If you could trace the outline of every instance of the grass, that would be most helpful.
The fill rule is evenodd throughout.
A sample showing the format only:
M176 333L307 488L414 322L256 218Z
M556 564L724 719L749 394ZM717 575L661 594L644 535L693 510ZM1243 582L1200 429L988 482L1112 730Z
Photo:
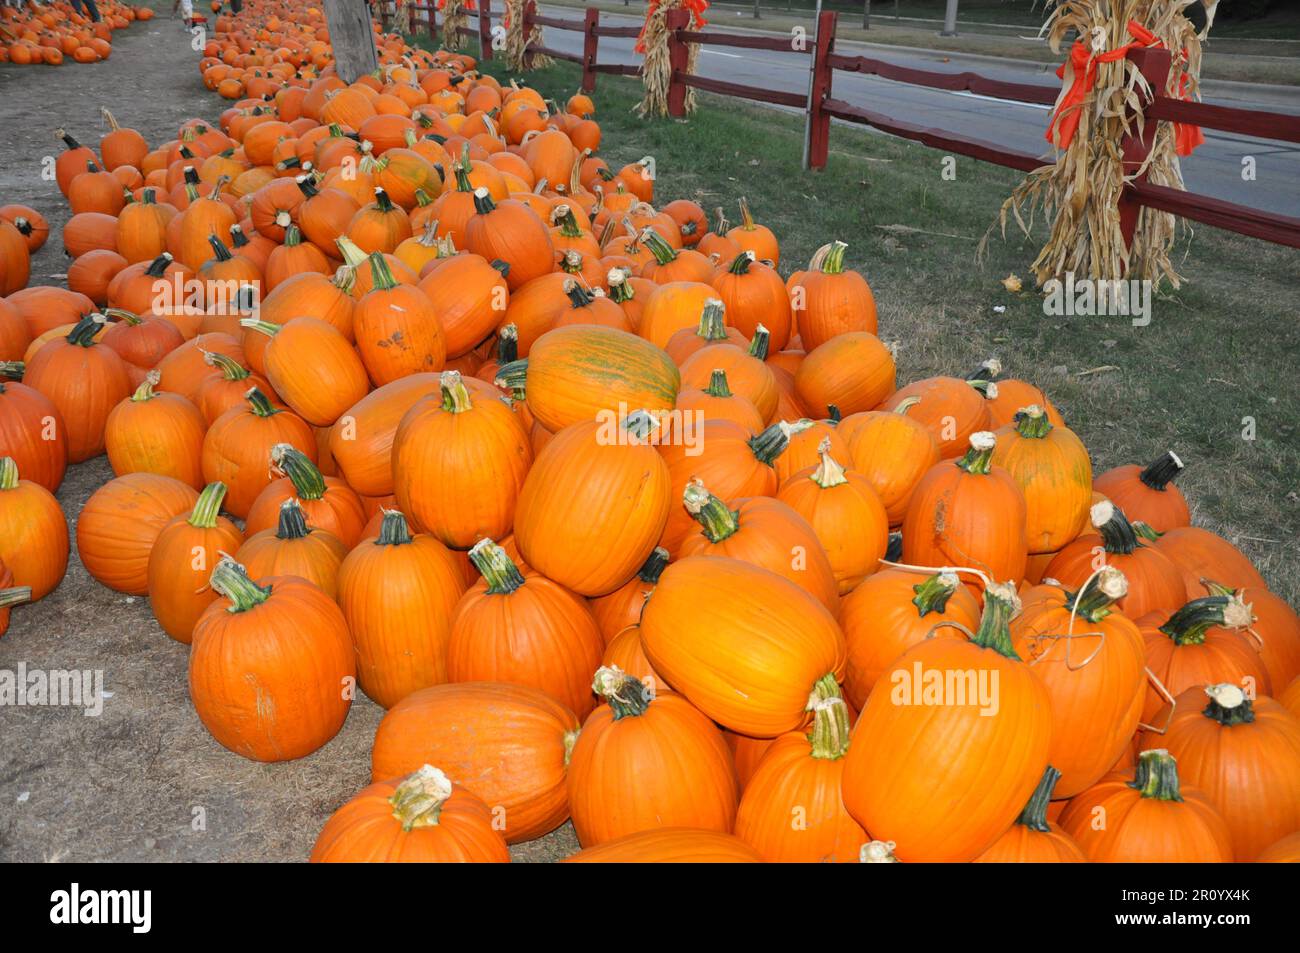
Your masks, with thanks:
M1137 328L1125 317L1047 317L1029 278L1024 291L1011 295L1000 282L1009 273L1025 275L1039 245L1015 233L991 242L986 263L976 262L975 247L1017 179L1015 173L957 156L955 181L942 178L942 153L856 128L834 127L830 165L821 173L801 172L802 117L705 95L690 121L642 121L632 112L641 88L636 81L600 76L596 99L606 158L613 169L648 154L657 158L656 201L689 196L710 210L722 204L735 220L737 197L747 196L758 220L774 228L782 242L781 273L804 266L816 247L834 238L849 242L850 263L869 279L879 305L882 340L898 342L899 383L935 374L965 372L993 354L1003 361L1007 374L1042 386L1089 447L1097 470L1151 459L1172 448L1189 464L1180 481L1198 523L1225 534L1255 560L1274 589L1296 605L1300 588L1289 570L1300 557L1297 486L1300 469L1300 389L1293 384L1300 343L1294 312L1294 289L1300 254L1202 226L1180 243L1176 262L1187 281L1180 290L1156 297L1151 325ZM562 101L579 85L577 67L562 63L528 75L527 83ZM1254 418L1254 439L1243 439L1246 418ZM501 62L484 67L503 78Z

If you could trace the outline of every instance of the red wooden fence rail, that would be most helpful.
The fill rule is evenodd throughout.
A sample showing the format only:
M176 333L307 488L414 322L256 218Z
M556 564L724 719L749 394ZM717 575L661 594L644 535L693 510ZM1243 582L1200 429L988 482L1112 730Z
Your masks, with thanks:
M836 71L877 76L886 80L948 91L965 91L998 99L1040 105L1054 104L1060 91L1057 86L999 81L973 72L949 73L904 67L871 57L839 54L834 49L837 12L821 12L813 45L801 50L793 47L789 38L689 30L689 12L678 8L667 15L671 72L668 99L669 115L684 116L687 88L804 110L809 117L805 152L809 168L820 169L828 163L831 120L864 125L938 149L1025 172L1050 164L1051 159L1009 150L999 144L961 136L948 130L921 126L833 97L833 82ZM1121 143L1126 170L1135 176L1120 200L1121 225L1130 239L1141 207L1155 209L1252 237L1300 248L1300 219L1149 183L1136 174L1148 153L1158 121L1174 121L1275 141L1300 142L1300 116L1190 102L1158 94L1144 102L1144 123ZM808 95L695 76L688 71L689 44L809 54L810 82ZM640 28L601 26L599 10L588 8L582 21L539 15L532 0L524 8L524 24L582 33L583 53L573 54L534 44L528 50L581 65L583 91L594 92L597 74L639 76L640 64L598 63L599 39L639 37ZM1141 48L1128 54L1154 89L1164 89L1169 63L1168 51ZM478 32L482 59L491 59L491 23L490 0L480 0ZM416 9L427 14L424 20L431 39L437 36L437 14L430 5L410 7L411 30L415 33Z

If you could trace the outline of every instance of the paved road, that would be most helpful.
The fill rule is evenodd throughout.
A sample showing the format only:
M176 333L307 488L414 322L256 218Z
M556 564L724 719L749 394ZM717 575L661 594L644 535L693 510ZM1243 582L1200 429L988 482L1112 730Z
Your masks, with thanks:
M1009 102L965 93L928 89L855 74L836 73L834 97L922 125L950 130L966 137L985 139L1018 151L1047 156L1044 137L1049 107ZM1300 145L1260 140L1210 130L1206 143L1182 164L1188 190L1250 206L1300 217ZM807 92L809 59L806 54L706 48L701 51L700 71L703 76L787 91ZM974 62L942 53L883 50L851 43L838 43L840 52L861 53L902 65L939 71L973 71L995 78L1028 83L1059 83L1047 67L1020 63ZM631 39L601 38L599 59L603 62L638 62ZM544 42L557 50L580 53L582 44L579 33L549 29ZM1270 111L1300 114L1300 88L1289 101L1269 104ZM639 23L641 18L604 14L601 22L620 25ZM1243 180L1243 157L1255 157L1255 180ZM1207 100L1241 107L1241 100Z

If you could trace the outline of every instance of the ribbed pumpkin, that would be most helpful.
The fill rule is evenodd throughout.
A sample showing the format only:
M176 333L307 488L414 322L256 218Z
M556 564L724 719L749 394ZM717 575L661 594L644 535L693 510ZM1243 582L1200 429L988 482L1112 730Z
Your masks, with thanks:
M1027 559L1025 532L1026 509L1023 492L1008 472L991 464L996 438L989 432L977 432L970 437L971 449L958 461L945 460L931 468L916 486L902 524L904 563L932 567L963 567L982 571L990 580L1018 582L1024 575Z
M0 561L12 575L12 585L31 588L30 599L39 600L56 588L65 575L69 551L69 537L67 523L62 511L51 492L39 483L23 479L14 458L0 458Z
M1088 860L1073 839L1056 824L1047 820L1047 812L1054 788L1060 777L1060 772L1050 765L1016 822L986 851L974 859L974 863L1084 863Z
M718 729L680 694L657 696L640 681L613 667L597 669L591 689L605 702L587 717L573 750L568 773L569 804L579 842L586 848L650 828L686 826L729 832L734 824L739 794L732 757Z
M312 273L299 274L288 278L263 297L259 317L270 324L284 324L296 317L305 316L314 317L332 324L350 341L354 340L353 318L354 300L348 290L350 277L345 269L335 276L328 277Z
M1017 414L1014 423L998 430L992 463L1006 470L1020 486L1026 499L1028 549L1031 554L1056 552L1076 537L1085 520L1092 497L1092 471L1087 449L1071 430L1052 424L1041 407L1032 404Z
M1147 667L1171 695L1176 696L1193 687L1228 682L1260 695L1271 695L1273 690L1266 668L1247 632L1253 620L1249 607L1237 596L1214 595L1191 600L1173 613L1154 613L1138 622L1146 644ZM1167 699L1153 685L1149 685L1141 721L1150 724Z
M484 577L463 595L453 614L446 670L450 681L499 681L528 685L546 692L583 718L595 705L590 689L591 674L599 665L604 645L596 624L581 598L541 574L522 575L504 551L489 539L470 549L470 560Z
M572 424L597 419L603 413L608 416L639 409L654 413L673 409L682 375L664 352L632 334L615 328L582 325L557 328L541 335L533 344L527 358L499 370L497 383L514 388L523 377L527 406L537 420L554 433Z
M830 440L824 438L819 448L820 464L793 473L780 488L777 499L791 507L809 523L825 551L835 576L841 597L851 591L868 575L876 571L888 545L888 516L870 481L855 471L846 471L830 454Z
M877 315L874 297L865 279L858 272L844 269L844 256L847 246L844 242L835 241L819 248L810 262L808 270L792 276L789 288L794 317L804 348L810 352L838 335L857 332L868 332L874 335L877 330Z
M303 508L305 517L313 526L330 531L350 548L358 542L366 519L360 498L342 479L324 476L310 457L290 444L282 443L271 447L267 465L269 474L278 477L259 492L246 513L246 531L250 534L277 526L279 509L285 499L295 498Z
M1056 797L1069 798L1096 783L1114 765L1137 731L1146 687L1144 640L1137 627L1114 607L1126 590L1126 580L1120 571L1107 566L1077 595L1059 586L1043 586L1025 593L1025 609L1011 624L1012 641L1017 654L1031 664L1051 698L1052 732L1049 760L1061 773Z
M347 690L356 673L354 654L346 623L338 606L315 585L294 577L272 577L254 582L233 559L224 558L211 573L211 586L223 597L211 603L195 625L189 662L189 690L199 719L221 745L247 758L267 762L292 760L317 750L337 734L348 714L351 695Z
M727 326L725 307L720 299L712 298L706 301L696 326L679 330L673 333L664 348L669 357L680 367L682 363L697 351L711 344L730 342L741 348L749 347L749 339L736 328Z
M281 505L277 527L250 534L235 554L236 561L243 565L252 579L273 576L296 576L313 583L333 599L338 597L338 569L349 551L334 533L308 526L297 498L288 498Z
M105 447L114 473L119 476L133 472L149 472L174 477L198 489L202 486L201 455L206 423L197 406L178 394L157 393L152 389L159 381L159 372L152 371L132 395L121 402L109 413L105 426Z
M856 413L842 419L836 429L849 448L852 468L868 481L884 506L891 526L900 526L915 487L928 470L941 460L938 443L926 427L909 416L907 412L919 399L914 398L900 402L892 411L868 411Z
M280 327L252 319L243 319L240 324L271 337L263 356L267 380L291 409L310 424L323 427L331 426L345 411L369 392L367 370L354 347L334 325L315 317L296 317Z
M193 509L199 495L194 488L174 478L150 473L130 473L109 481L91 495L78 516L76 526L77 549L80 560L92 577L109 588L132 595L146 595L148 591L148 568L150 554L161 531L172 519Z
M331 430L329 444L330 452L341 474L358 493L364 496L385 496L393 493L392 446L399 424L409 410L426 396L440 396L441 379L438 373L425 373L406 376L377 388L346 411Z
M440 397L431 396L413 405L399 424L393 443L394 492L400 506L417 525L451 548L467 549L483 538L495 539L508 534L513 526L517 498L533 460L530 440L518 416L486 386L475 380L472 391L457 371L442 372Z
M1173 451L1168 451L1145 467L1133 464L1118 467L1105 471L1096 477L1094 488L1127 513L1131 519L1143 522L1161 533L1190 524L1190 513L1186 501L1178 487L1172 482L1184 468L1182 461Z
M331 816L318 837L308 860L313 863L405 862L418 863L509 863L510 857L506 842L497 830L494 812L480 799L461 786L452 782L442 770L426 764L406 777L374 783L362 790Z
M1266 582L1248 558L1232 543L1204 528L1188 526L1178 527L1162 534L1142 527L1146 524L1140 524L1134 528L1160 552L1170 558L1182 570L1188 598L1195 598L1204 592L1200 579L1207 578L1236 589L1249 587L1266 588Z
M377 387L407 375L442 370L446 357L446 344L441 324L427 296L417 287L397 283L387 262L381 255L375 254L368 260L374 276L374 286L356 304L353 315L353 327L358 350L371 379Z
M962 456L973 433L988 430L991 418L987 398L996 393L996 385L984 380L977 372L966 379L944 376L927 378L902 387L885 401L881 409L893 410L902 402L914 397L920 398L910 411L910 416L930 429L939 445L942 458L947 459Z
M735 833L752 846L769 862L796 863L857 862L861 846L871 839L846 810L841 795L841 781L850 732L848 711L832 675L821 679L809 700L814 722L810 733L794 732L783 735L773 742L745 787L736 818Z
M391 510L385 512L378 537L363 540L344 560L338 576L339 599L357 650L357 674L361 686L368 696L387 709L414 691L447 681L447 649L451 632L451 616L467 586L464 574L450 552L434 538L423 534L412 536L402 512Z
M447 355L454 358L468 352L486 338L497 326L509 305L509 288L505 277L510 266L499 259L491 262L478 255L463 253L448 258L434 270L420 280L419 287L427 296L443 328Z
M697 350L684 360L681 367L681 379L683 386L704 389L711 383L714 372L721 370L726 374L729 390L749 400L766 423L772 421L778 408L781 391L772 368L766 363L768 336L766 329L760 324L747 348L741 348L730 342L711 344Z
M378 726L372 751L372 777L377 780L399 777L416 765L435 760L501 814L503 835L510 844L531 840L555 829L569 817L566 781L570 755L580 727L574 713L545 693L528 686L498 682L465 682L441 685L413 692L390 709Z
M1154 611L1172 612L1185 602L1186 587L1179 569L1156 548L1146 545L1136 535L1124 512L1107 499L1093 505L1089 511L1090 522L1097 532L1079 536L1063 548L1047 565L1043 574L1070 586L1079 586L1104 564L1121 570L1128 581L1128 593L1117 605L1131 619L1138 619Z
M293 412L274 407L257 388L250 388L243 405L230 408L209 426L203 442L203 476L209 482L221 481L229 487L226 509L237 517L245 518L258 495L275 479L268 469L271 451L278 444L290 444L314 462L317 454L315 435L310 426Z
M680 330L696 328L706 304L711 300L717 300L717 292L711 285L703 282L680 281L660 285L647 296L638 327L638 334L659 348L665 348L674 334ZM521 336L521 353L524 353Z
M213 367L214 371L207 373L194 392L192 399L209 425L233 406L241 405L249 388L256 387L268 396L274 403L278 397L269 383L262 375L253 373L229 356L216 352L207 352L204 356L204 363Z
M843 771L843 797L849 813L874 836L894 842L900 861L959 862L972 860L991 847L1017 817L1046 769L1052 727L1049 695L1032 668L1017 659L1007 626L1020 604L1013 587L995 583L986 589L983 617L972 639L948 633L923 641L897 659L868 700L858 720Z
M810 351L800 364L795 374L795 395L808 413L820 417L832 417L831 406L844 416L874 410L895 392L896 370L894 359L887 347L872 333L863 331L839 335ZM889 409L898 403L891 398Z
M589 600L589 607L598 624L607 645L627 627L638 623L647 597L657 583L659 578L669 561L669 552L661 547L656 547L647 558L644 564L630 580L618 589L606 595ZM625 671L629 671L626 666L621 666Z
M643 613L641 625L645 655L655 670L708 716L733 731L757 737L773 737L803 724L807 697L821 676L838 671L843 662L844 639L833 617L815 597L776 574L740 560L713 556L695 556L675 562L665 570Z
M1249 631L1268 673L1274 691L1279 692L1300 674L1300 617L1283 599L1261 587L1248 587L1235 590L1208 579L1202 581L1202 591L1212 595L1234 595L1249 608L1253 618Z
M533 210L523 203L513 199L494 202L487 188L480 187L474 190L475 213L465 225L465 244L469 251L489 261L501 260L510 266L505 276L508 287L512 292L528 281L549 273L553 266L554 247L547 225Z
M717 268L710 280L725 308L729 323L747 337L752 337L760 323L767 328L770 335L769 347L771 351L780 351L786 347L793 331L793 320L789 294L784 282L773 267L757 261L752 251L746 251L737 256L728 266Z
M979 623L980 609L977 599L953 572L937 573L927 576L905 570L887 568L868 577L842 600L839 618L847 643L847 665L843 693L859 711L866 705L868 697L882 675L904 652L935 634L951 634L955 630L973 631Z
M1300 829L1300 720L1271 698L1259 696L1251 700L1238 686L1224 683L1189 689L1177 697L1174 714L1163 737L1144 733L1143 748L1163 747L1179 761L1181 780L1203 793L1225 821L1231 834L1236 861L1251 862L1282 836Z
M700 533L687 536L675 554L679 558L697 555L719 556L742 560L768 570L807 591L833 614L839 610L839 589L834 570L812 526L787 503L768 497L734 499L735 509L711 493L702 482L692 481L683 492L683 504L701 526Z
M189 515L176 516L163 527L149 553L147 571L150 606L160 626L169 636L184 644L190 644L195 625L209 604L219 597L208 585L209 577L223 554L234 552L243 542L244 534L234 523L218 514L227 488L218 482L204 488Z
M64 339L53 340L42 346L27 366L23 382L48 397L62 415L67 436L68 461L75 463L82 462L104 452L106 421L113 408L122 400L130 396L132 388L126 363L112 349L97 343L95 338L105 322L103 315L93 315L80 320Z
M632 578L659 541L667 521L670 504L668 466L648 441L655 427L647 415L638 411L619 421L602 420L576 423L557 434L537 457L527 475L517 501L514 537L527 564L556 582L588 597L608 594Z
M6 365L0 365L0 456L13 458L24 478L43 486L53 494L61 485L67 465L67 437L60 411L45 395L25 384L5 380Z
M1165 749L1151 749L1140 754L1135 775L1112 774L1071 800L1057 822L1093 863L1224 863L1233 861L1234 850L1228 826L1203 793L1181 783L1175 758ZM1103 825L1096 824L1098 815L1106 817Z
M564 859L563 863L670 863L674 864L693 863L762 863L762 857L742 840L730 834L686 828L659 828L629 835L583 850Z

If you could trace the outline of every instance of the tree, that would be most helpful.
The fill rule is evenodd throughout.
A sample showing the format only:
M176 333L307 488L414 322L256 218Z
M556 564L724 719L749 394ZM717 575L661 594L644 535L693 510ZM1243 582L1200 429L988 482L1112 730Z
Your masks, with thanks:
M336 72L342 80L350 84L361 76L378 69L378 60L368 5L362 0L325 0L324 8L335 58Z

